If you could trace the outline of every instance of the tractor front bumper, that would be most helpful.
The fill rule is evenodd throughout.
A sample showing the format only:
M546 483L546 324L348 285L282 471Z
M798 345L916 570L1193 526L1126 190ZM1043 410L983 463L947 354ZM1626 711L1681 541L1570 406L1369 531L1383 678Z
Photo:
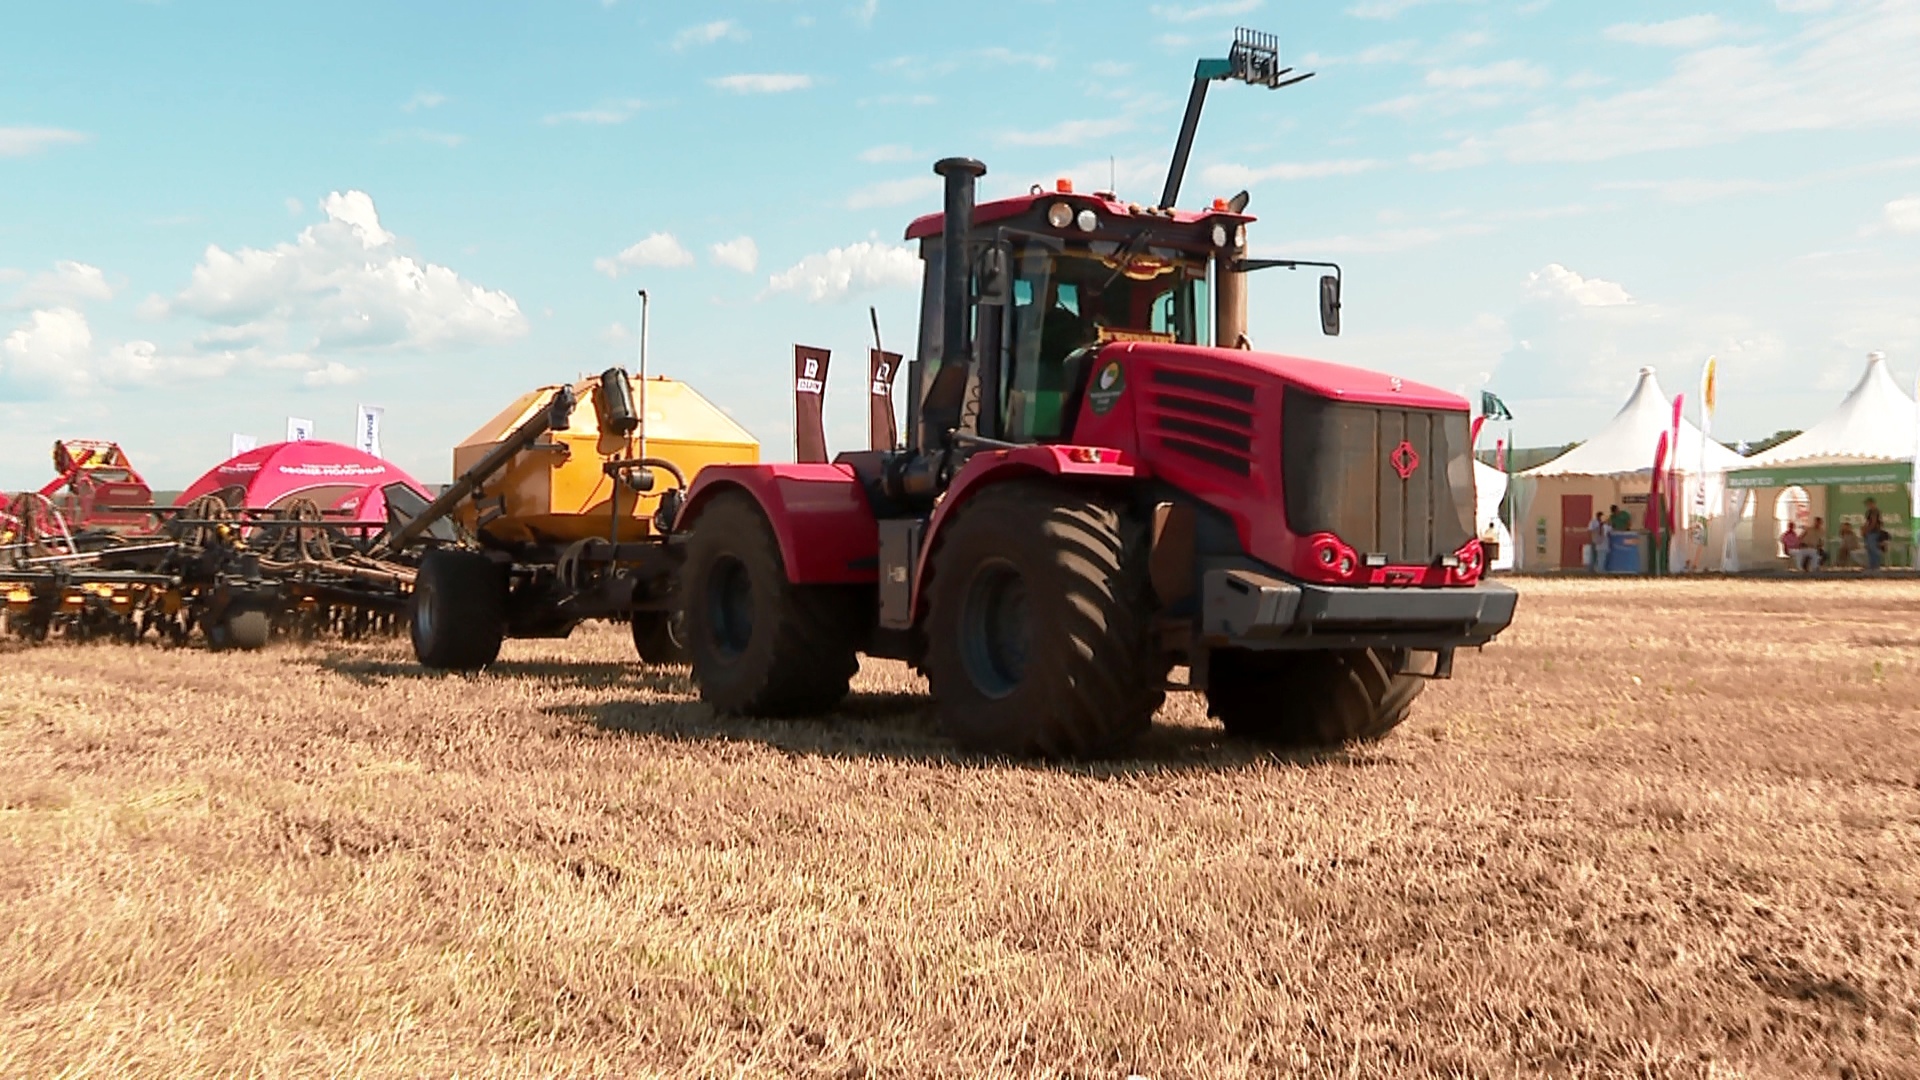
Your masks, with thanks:
M1392 648L1415 650L1436 650L1485 645L1512 622L1518 595L1509 586L1491 583L1457 587L1341 587L1298 583L1250 568L1209 569L1203 576L1199 640L1204 646L1267 649Z

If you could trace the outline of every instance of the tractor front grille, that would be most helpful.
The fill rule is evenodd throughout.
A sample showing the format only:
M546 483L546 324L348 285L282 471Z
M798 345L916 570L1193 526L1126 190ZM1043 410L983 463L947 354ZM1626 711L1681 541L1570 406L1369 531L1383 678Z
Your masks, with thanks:
M1474 494L1467 414L1463 412L1395 408L1335 401L1290 388L1285 394L1282 415L1283 486L1290 529L1301 536L1330 531L1363 554L1384 554L1392 565L1425 565L1458 551L1473 535Z
M1252 475L1255 452L1254 386L1246 383L1197 373L1155 368L1150 377L1149 407L1146 411L1147 432L1169 451L1243 477Z

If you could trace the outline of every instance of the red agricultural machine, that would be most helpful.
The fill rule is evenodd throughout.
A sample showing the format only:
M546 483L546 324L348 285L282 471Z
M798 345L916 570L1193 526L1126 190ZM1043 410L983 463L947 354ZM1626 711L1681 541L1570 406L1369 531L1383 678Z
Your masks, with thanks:
M1311 746L1380 736L1404 719L1425 678L1449 677L1456 648L1485 644L1512 621L1514 592L1482 581L1483 555L1474 528L1468 403L1456 396L1384 374L1250 350L1246 334L1246 273L1268 267L1329 266L1320 288L1324 332L1338 333L1340 276L1332 264L1246 259L1246 193L1195 212L1173 208L1208 82L1229 78L1274 87L1295 82L1270 36L1241 31L1227 60L1201 62L1161 204L1145 207L1067 185L975 205L978 160L944 159L945 209L906 228L924 263L919 350L909 374L908 434L904 448L844 453L830 463L712 465L699 473L672 528L685 557L678 584L687 647L702 697L723 713L798 716L828 712L847 694L859 653L907 660L926 674L942 725L966 749L1015 755L1076 756L1114 754L1144 730L1169 689L1200 690L1231 734Z

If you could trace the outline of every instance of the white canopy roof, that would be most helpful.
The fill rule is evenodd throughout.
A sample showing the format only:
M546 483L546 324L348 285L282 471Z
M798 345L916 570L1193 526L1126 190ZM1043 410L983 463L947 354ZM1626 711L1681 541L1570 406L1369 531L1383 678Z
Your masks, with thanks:
M1578 475L1615 476L1651 471L1661 433L1671 431L1673 405L1659 387L1652 367L1643 367L1631 396L1603 430L1569 452L1519 475L1531 478ZM1697 426L1683 417L1678 450L1678 469L1687 474L1714 472L1747 466L1748 460L1710 439L1704 442L1704 470L1702 433Z
M1914 457L1920 422L1914 402L1897 385L1880 353L1871 354L1861 379L1832 413L1799 435L1746 460L1745 467L1810 466L1876 460L1908 460Z

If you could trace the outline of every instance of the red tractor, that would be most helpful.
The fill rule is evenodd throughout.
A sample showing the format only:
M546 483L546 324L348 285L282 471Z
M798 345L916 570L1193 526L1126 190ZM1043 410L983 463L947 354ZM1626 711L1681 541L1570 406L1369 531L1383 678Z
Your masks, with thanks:
M1285 85L1270 38L1242 32L1228 61L1202 61L1161 206L1145 207L1062 185L975 206L976 160L944 159L945 209L907 227L925 265L918 356L909 373L907 446L841 454L830 464L712 465L699 473L672 528L684 560L677 587L685 642L702 697L723 713L772 716L825 714L846 696L859 653L907 660L927 676L941 724L965 749L1010 755L1095 756L1119 752L1149 726L1168 689L1199 689L1230 734L1302 746L1378 737L1402 721L1427 678L1449 677L1456 648L1485 644L1512 621L1515 593L1482 580L1466 400L1398 377L1247 348L1245 273L1264 267L1330 264L1245 259L1246 194L1197 212L1172 209L1207 81L1224 78ZM1323 330L1338 333L1339 276L1321 279Z

